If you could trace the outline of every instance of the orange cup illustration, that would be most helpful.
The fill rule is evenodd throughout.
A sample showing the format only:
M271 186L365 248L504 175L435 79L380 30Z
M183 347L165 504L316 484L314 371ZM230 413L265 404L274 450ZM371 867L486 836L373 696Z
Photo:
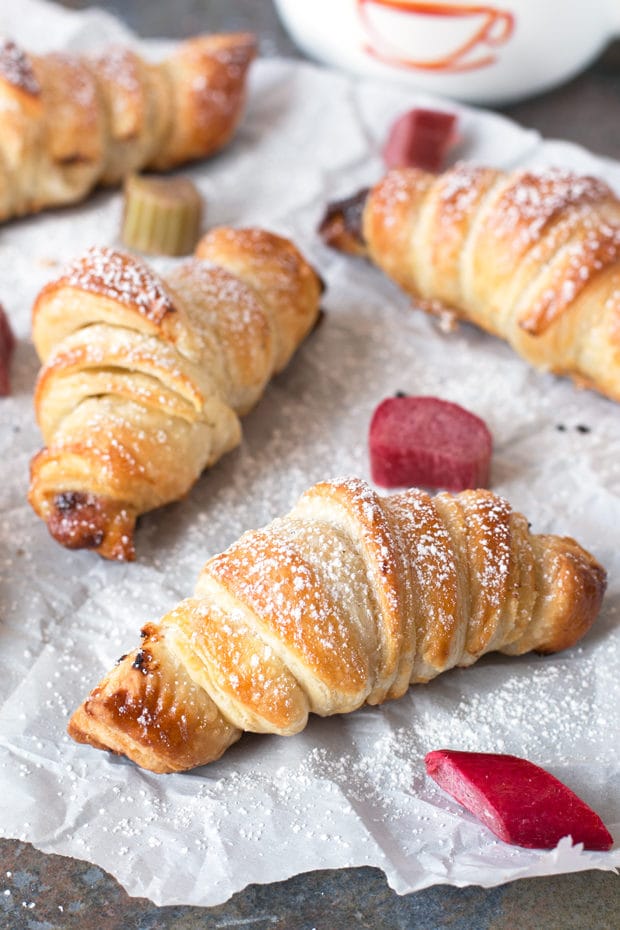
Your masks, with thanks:
M357 0L357 10L365 37L364 51L386 64L412 70L449 73L469 71L486 67L495 63L498 49L510 40L514 29L514 16L508 11L489 5L419 2L412 0Z
M586 3L563 0L416 0L273 0L286 28L301 49L311 57L354 74L406 84L419 91L479 104L506 103L545 91L573 77L596 57L613 36L620 36L620 0L590 0Z

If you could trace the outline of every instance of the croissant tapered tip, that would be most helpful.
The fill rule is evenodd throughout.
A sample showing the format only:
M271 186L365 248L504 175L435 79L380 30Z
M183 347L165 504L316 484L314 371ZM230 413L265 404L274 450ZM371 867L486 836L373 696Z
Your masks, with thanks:
M88 716L85 709L85 701L72 715L67 726L67 734L76 742L92 746L94 748L107 751L108 747L104 743L98 740L88 732Z
M600 612L607 584L607 572L591 554L570 537L546 537L547 543L552 550L557 550L553 559L553 589L558 607L556 611L550 611L550 615L555 621L545 629L544 641L536 647L536 651L544 654L557 652L574 646L588 631Z
M183 771L218 759L227 748L240 737L241 731L227 721L207 694L192 679L186 669L182 667L156 628L149 624L143 646L122 657L112 670L75 711L69 720L67 732L77 742L125 756L144 768L159 774Z
M329 203L317 230L324 243L339 251L361 257L367 257L368 251L363 232L363 213L369 192L369 188L364 188L352 196L341 200Z
M47 518L48 530L54 539L67 548L72 549L86 548L95 550L105 558L118 561L132 561L136 558L133 538L136 517L129 509L117 502L107 500L94 494L69 491L54 496Z

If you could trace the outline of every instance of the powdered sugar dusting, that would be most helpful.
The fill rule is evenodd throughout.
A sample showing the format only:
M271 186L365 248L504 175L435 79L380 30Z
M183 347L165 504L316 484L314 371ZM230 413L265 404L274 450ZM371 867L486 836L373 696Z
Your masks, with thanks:
M109 248L95 246L88 249L84 255L70 266L62 279L64 284L108 297L128 307L133 307L148 319L157 324L161 323L166 315L175 311L174 305L162 282L148 266L128 255Z
M36 78L32 65L27 55L13 42L7 39L0 41L0 76L13 86L33 96L38 96L42 90Z
M401 209L405 208L417 197L421 197L430 185L432 178L424 172L414 169L406 170L398 169L389 172L376 188L371 193L373 200L373 212L381 219L381 225L387 229L397 224Z
M88 552L68 552L52 542L25 502L29 456L41 440L33 420L31 392L38 366L28 343L32 299L52 274L50 261L64 262L90 242L115 243L118 232L119 196L105 192L78 210L50 212L6 229L1 252L5 302L19 343L12 367L14 394L0 402L0 437L4 466L0 488L0 585L2 600L0 767L5 795L1 831L62 854L86 858L112 873L131 892L163 904L217 905L251 882L280 881L303 870L366 865L382 868L401 894L437 883L493 885L520 877L620 866L620 853L540 852L511 848L493 840L424 778L423 752L442 747L516 753L544 765L584 797L618 834L618 608L620 565L615 529L620 523L620 427L613 403L525 365L507 346L466 325L446 337L375 269L328 252L315 239L313 228L327 200L373 182L382 170L370 141L388 121L416 103L410 90L358 81L303 63L261 59L256 65L245 127L223 157L187 168L212 207L211 220L265 225L295 239L326 276L325 320L245 421L243 445L200 479L186 499L143 518L138 531L138 561L130 565L104 563ZM537 531L574 535L608 567L610 587L603 612L581 646L552 657L486 655L468 670L453 670L393 701L345 715L311 720L294 738L247 734L218 761L186 775L158 776L71 741L64 733L67 717L119 655L135 646L140 625L161 616L191 591L204 561L252 528L286 511L312 483L340 473L369 476L366 433L375 404L398 390L439 396L466 406L487 421L495 439L491 486L527 515ZM497 115L464 109L470 156L495 165L562 163L618 182L618 167L560 143L543 144ZM162 274L173 263L156 262Z
M535 334L540 334L564 312L568 309L587 285L599 272L620 260L620 229L594 220L585 220L585 228L582 236L573 241L557 256L557 260L553 261L550 272L544 276L543 289L531 303L526 312L520 319L520 325L525 329Z
M548 223L562 211L572 207L596 202L611 196L612 192L605 182L593 177L578 175L561 167L534 171L519 171L515 173L509 184L502 192L489 217L489 222L498 235L512 240L515 253L523 251L539 239Z
M413 489L405 493L394 496L389 501L389 508L397 517L402 536L405 564L411 564L411 573L415 580L415 591L419 604L419 617L415 619L424 629L431 642L441 635L440 630L453 633L458 616L458 608L456 586L456 564L451 540L445 527L441 522L427 494ZM426 642L417 645L418 654L426 648Z
M479 590L483 599L496 609L500 607L505 596L510 567L511 557L510 505L503 499L491 494L467 495L466 514L469 543L477 557L474 563L479 581Z
M474 203L479 196L485 184L494 178L495 174L489 169L465 162L459 162L449 170L438 177L439 190L439 197L442 213L448 222L459 222L470 214Z
M200 312L192 315L196 326L206 329L210 329L218 318L226 319L227 330L241 335L260 321L265 322L265 313L258 301L257 296L241 279L222 268L200 259L192 258L176 268L168 278L173 288L181 282L189 293L193 293Z
M216 61L220 69L215 81L210 68L201 69L201 58L197 56L195 73L189 87L193 98L193 118L197 125L208 128L213 120L229 120L238 107L242 81L245 72L254 55L254 41L251 35L244 36L231 36L230 41L217 47L206 47L205 56L207 60Z
M324 483L318 486L318 492L320 496L323 487L344 505L356 525L365 559L368 563L367 569L382 609L385 614L383 621L384 630L383 635L387 648L392 637L399 637L403 616L404 605L400 603L396 581L401 566L397 563L396 556L397 549L393 541L392 536L380 498L371 486L356 477L343 476ZM315 494L316 490L310 489L310 495Z
M77 105L80 111L80 116L87 121L90 125L95 126L100 120L100 106L97 94L97 84L92 74L79 56L60 52L52 52L48 57L50 62L54 63L62 75L62 80L70 89L70 95L65 95L60 99L66 104Z
M211 257L213 246L216 263L221 249L225 257L229 250L233 256L243 251L248 257L249 267L259 271L264 260L269 270L270 287L286 289L290 287L291 279L300 275L308 274L309 270L305 267L296 250L283 242L282 238L258 228L238 228L230 227L219 227L209 233L205 239L207 257ZM243 275L243 269L239 267L239 274Z
M318 583L311 563L303 557L293 535L288 539L280 521L275 521L266 530L243 536L239 543L209 562L208 571L231 591L259 617L261 622L276 633L284 650L303 657L319 680L324 677L328 687L337 688L339 679L344 689L363 684L368 676L362 652L347 628L346 615L339 605ZM314 698L315 709L321 708Z
M305 493L297 509L261 530L245 533L239 542L207 562L202 579L216 579L223 590L243 605L256 628L251 636L264 637L295 676L308 697L310 708L323 715L346 712L365 699L374 704L386 676L388 690L398 674L398 662L412 665L412 681L426 680L457 663L467 664L484 653L510 642L515 592L507 588L514 557L510 504L488 491L468 491L454 497L443 495L437 508L426 493L414 489L381 502L372 488L357 478L343 478L318 484ZM462 511L463 521L453 526L452 533L463 538L455 542L443 521L447 510ZM389 596L374 600L376 578L383 577ZM232 637L238 623L229 621L224 611L221 621ZM326 701L316 686L316 681L332 691ZM454 546L463 551L462 564L457 567ZM402 584L408 595L400 602L396 591ZM344 506L349 519L343 523L339 508ZM212 589L208 586L202 592L209 600ZM207 641L220 634L214 630L207 634ZM256 653L256 666L265 665ZM562 624L559 613L552 625ZM388 564L395 570L390 578Z
M140 74L135 52L128 48L117 45L107 47L104 53L91 56L88 60L92 63L97 74L103 76L106 80L111 82L130 95L134 95L142 91L142 83L140 79ZM114 97L113 102L117 102Z

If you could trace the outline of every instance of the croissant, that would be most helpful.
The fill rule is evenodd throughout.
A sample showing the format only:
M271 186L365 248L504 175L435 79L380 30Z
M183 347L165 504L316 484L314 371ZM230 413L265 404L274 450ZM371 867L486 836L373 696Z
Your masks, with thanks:
M112 48L96 56L80 56L61 53L29 56L10 41L0 41L0 220L82 200L97 184L116 185L131 172L144 168L165 170L215 152L229 141L240 118L245 96L245 75L257 49L253 35L241 34L197 36L179 45L177 50L161 64L152 65L128 48Z
M577 382L620 401L620 202L603 181L559 169L523 170L508 174L489 168L461 164L436 176L416 169L391 170L370 192L329 207L320 230L326 242L345 251L368 256L426 309L441 312L444 308L506 340L522 357L540 369L571 377Z
M551 652L571 646L587 631L599 610L605 586L605 570L571 538L530 534L526 519L504 500L486 489L431 497L417 488L382 498L360 479L349 478L319 483L304 494L291 512L264 528L246 533L224 553L214 556L203 566L194 597L184 600L158 623L145 625L142 647L123 657L71 717L68 731L75 740L124 754L144 768L157 772L179 771L214 761L245 731L290 735L304 729L310 712L325 716L343 713L404 695L410 683L426 682L453 666L469 666L491 649L515 656L530 650Z
M108 559L127 560L135 558L133 535L137 515L184 496L204 469L241 441L239 417L255 406L271 376L283 368L317 319L322 282L289 240L261 230L218 228L207 234L197 246L196 256L178 265L163 281L138 259L107 248L92 248L59 278L45 286L33 305L33 340L43 364L35 391L35 408L46 445L32 460L29 501L57 541L69 548L92 548Z

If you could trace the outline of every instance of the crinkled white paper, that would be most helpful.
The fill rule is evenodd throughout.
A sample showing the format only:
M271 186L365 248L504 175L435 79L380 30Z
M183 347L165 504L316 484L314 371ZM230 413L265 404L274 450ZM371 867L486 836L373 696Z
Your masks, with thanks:
M467 326L446 336L374 268L326 250L314 232L326 201L352 192L381 176L379 146L393 117L422 100L404 89L358 80L301 63L262 59L253 70L248 114L233 145L213 160L188 170L208 201L208 224L260 224L293 237L326 278L325 319L245 422L244 444L204 476L186 500L144 517L137 536L138 563L108 564L89 552L70 553L54 543L25 501L29 459L41 443L32 413L32 393L38 365L29 338L29 311L38 289L89 244L117 244L121 205L119 192L100 193L85 204L0 227L0 293L18 337L11 398L0 400L0 763L3 835L28 840L43 850L91 860L112 873L130 893L164 904L215 905L251 882L273 882L308 869L378 865L399 893L438 883L491 885L521 877L620 866L620 851L587 854L565 841L551 853L504 846L424 776L423 754L438 747L510 752L540 763L584 796L620 840L619 684L620 524L620 406L531 369L504 344ZM536 530L573 534L608 567L610 584L603 614L580 646L554 657L487 657L471 669L452 672L388 705L326 720L313 719L305 732L293 738L246 736L217 763L188 774L155 777L120 759L72 743L64 733L69 714L119 655L137 643L139 628L191 592L202 563L246 530L288 510L301 492L316 480L348 472L368 478L367 427L377 402L398 390L439 396L460 403L485 418L496 440L491 485L527 514ZM545 141L492 114L458 107L463 138L459 156L504 167L555 163L601 174L620 190L620 166L567 144ZM76 48L126 33L103 13L71 14L35 0L4 6L2 26L28 47L39 49L50 43Z

